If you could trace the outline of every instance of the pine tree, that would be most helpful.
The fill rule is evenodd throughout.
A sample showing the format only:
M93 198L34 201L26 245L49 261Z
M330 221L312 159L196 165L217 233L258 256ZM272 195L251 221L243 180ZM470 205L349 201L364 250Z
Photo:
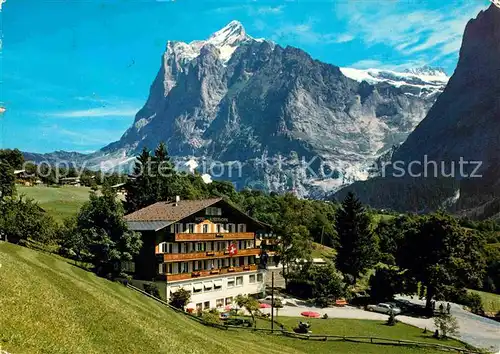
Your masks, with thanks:
M127 184L125 185L126 193L126 209L129 213L149 205L157 201L157 191L154 184L154 175L152 172L152 160L150 152L147 148L143 148L141 153L136 160L133 171L133 178L128 180Z
M355 284L360 275L376 263L378 255L376 239L371 229L370 219L361 203L351 191L343 201L341 208L338 209L335 216L336 223L335 227L338 235L340 246L336 258L337 269L341 271L344 275L347 283Z
M155 150L152 162L153 178L158 200L168 200L174 198L177 192L176 187L178 183L178 178L164 142L161 142Z

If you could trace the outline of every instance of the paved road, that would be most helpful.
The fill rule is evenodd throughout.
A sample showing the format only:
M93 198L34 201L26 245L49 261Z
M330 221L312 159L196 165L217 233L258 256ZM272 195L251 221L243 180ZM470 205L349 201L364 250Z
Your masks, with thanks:
M484 348L496 353L500 354L500 323L471 313L463 309L461 305L451 303L451 314L456 318L459 325L459 337L460 339L477 347ZM433 321L425 319L414 318L406 316L398 316L401 320L403 322L423 328L423 326L427 326L427 328L434 328ZM397 299L401 299L408 300L416 304L425 305L424 301L413 299L409 297L401 297ZM440 302L436 302L436 307L439 308ZM446 303L442 304L446 307Z
M451 314L456 317L459 325L460 339L476 347L488 349L494 353L500 354L500 323L470 313L462 309L460 305L455 304L451 304ZM322 315L326 313L331 318L343 318L356 319L379 320L385 320L389 317L387 315L371 312L348 306L344 307L324 308L319 308L299 305L297 306L285 306L279 310L279 315L284 316L301 317L300 313L304 311L315 311ZM397 319L404 323L431 330L435 330L433 319L417 318L398 314ZM400 299L404 299L419 304L424 304L424 302L419 300L414 300L408 297L401 297ZM270 309L262 309L261 311L265 313L270 313ZM440 303L437 302L438 308Z

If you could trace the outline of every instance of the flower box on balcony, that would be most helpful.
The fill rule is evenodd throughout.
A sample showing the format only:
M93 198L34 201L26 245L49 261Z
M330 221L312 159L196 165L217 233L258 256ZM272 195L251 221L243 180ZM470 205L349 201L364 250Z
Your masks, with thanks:
M250 266L248 265L246 266L245 267L244 265L243 270L250 270Z
M224 255L226 255L230 253L228 252L230 251L226 250L224 251Z
M218 238L222 238L225 236L222 234L216 234L215 237Z
M219 274L219 270L217 269L213 269L215 270L211 270L210 273L211 274Z
M202 274L198 271L195 271L190 274L194 277L197 277L201 275Z
M206 256L213 256L216 254L212 251L208 252L206 252Z
M228 272L235 272L235 269L231 267L232 268L228 268Z

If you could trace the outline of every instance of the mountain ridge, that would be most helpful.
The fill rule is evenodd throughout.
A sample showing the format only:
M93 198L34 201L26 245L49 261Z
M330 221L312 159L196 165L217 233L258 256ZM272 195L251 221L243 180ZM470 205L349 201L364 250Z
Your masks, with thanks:
M372 69L365 71L362 79L344 73L350 68L343 68L316 60L299 48L285 47L264 39L255 39L248 35L240 22L233 21L207 39L189 42L168 41L161 59L161 66L150 88L148 99L136 115L133 123L119 140L84 158L86 166L97 169L119 167L126 168L143 147L151 149L164 140L175 161L197 160L202 167L218 162L224 166L236 162L242 164L236 178L226 171L215 178L232 180L238 189L246 186L280 192L293 191L303 196L320 196L343 185L368 178L377 159L401 143L426 114L446 84L447 77L437 69L424 68L402 73L393 71ZM200 172L215 175L214 171L205 170Z
M433 161L443 170L444 165L447 176L440 172L440 180L447 180L447 186L443 186L441 195L433 202L434 209L454 195L458 195L451 208L457 210L470 210L470 215L475 214L475 208L488 203L488 214L476 215L476 217L485 217L499 213L500 203L491 203L500 197L500 171L499 167L500 143L500 127L497 122L500 115L500 48L500 8L492 4L488 9L480 12L476 18L470 20L465 29L457 67L447 86L427 115L392 156L392 164L399 160L406 166L413 162ZM365 202L371 198L371 204L378 207L392 207L391 203L413 205L405 202L401 195L386 195L385 198L371 197L362 190L377 194L376 190L383 190L390 184L395 183L394 178L388 178L349 187L339 193L339 199L347 190L359 191ZM415 178L412 182L415 191L429 182L429 178ZM423 171L423 167L414 169L414 173ZM465 167L460 167L460 161L466 162ZM401 186L405 185L406 181L400 180Z

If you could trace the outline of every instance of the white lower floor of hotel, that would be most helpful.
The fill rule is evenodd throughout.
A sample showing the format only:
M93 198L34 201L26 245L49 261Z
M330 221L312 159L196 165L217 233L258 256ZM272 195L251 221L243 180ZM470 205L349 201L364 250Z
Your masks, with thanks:
M201 278L168 282L166 285L166 295L168 301L173 293L182 288L191 293L191 298L186 307L187 309L191 308L195 310L221 309L234 304L234 300L237 295L245 295L264 294L265 288L265 270L260 270L256 271L244 272L233 274L229 274L210 276Z

